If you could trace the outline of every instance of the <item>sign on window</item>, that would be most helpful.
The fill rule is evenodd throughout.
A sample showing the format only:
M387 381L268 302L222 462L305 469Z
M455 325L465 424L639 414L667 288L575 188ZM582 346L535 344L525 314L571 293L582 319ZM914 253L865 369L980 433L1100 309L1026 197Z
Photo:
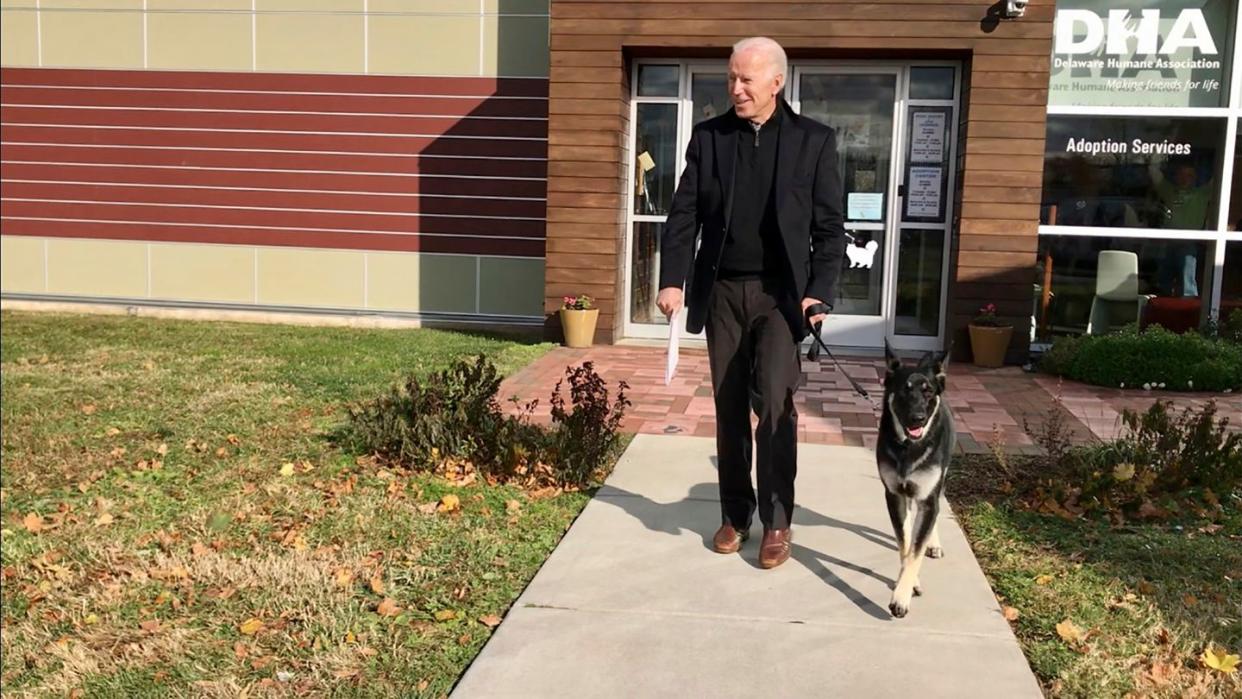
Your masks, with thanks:
M1156 107L1218 107L1226 104L1227 62L1234 1L1223 0L1059 0L1056 11L1049 97L1049 105Z

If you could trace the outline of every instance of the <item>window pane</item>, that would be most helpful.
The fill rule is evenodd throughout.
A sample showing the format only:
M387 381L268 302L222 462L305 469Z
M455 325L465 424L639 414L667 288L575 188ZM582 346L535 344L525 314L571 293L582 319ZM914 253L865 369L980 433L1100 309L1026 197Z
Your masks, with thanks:
M1229 241L1226 245L1220 315L1222 321L1232 313L1242 313L1242 241Z
M678 104L637 104L636 146L635 153L634 213L642 215L666 215L668 211L675 188L677 157L677 120Z
M639 67L638 96L643 97L677 97L679 93L679 67L663 65L643 65Z
M1227 105L1235 0L1057 0L1049 104L1056 105L1170 107L1218 107Z
M1138 117L1048 116L1041 223L1060 225L1203 230L1215 227L1225 129L1224 119L1200 118L1159 119Z
M1228 218L1226 222L1226 230L1235 231L1242 230L1242 148L1236 148L1233 165L1233 173L1230 194Z
M839 299L834 305L834 312L840 314L878 316L880 312L884 264L884 251L885 233L881 230L848 230L847 253L841 273Z
M1037 320L1037 336L1044 341L1055 335L1084 333L1096 312L1093 333L1137 321L1141 308L1148 322L1157 322L1176 331L1198 326L1203 315L1202 298L1208 292L1206 270L1212 263L1210 243L1202 241L1074 236L1041 236L1032 314ZM1100 257L1103 250L1136 253L1137 260L1120 256ZM1097 303L1097 294L1104 294Z
M899 251L895 327L896 334L934 336L938 334L944 237L944 231L926 230L902 230Z
M832 127L836 131L838 163L845 191L847 220L872 223L886 220L893 131L893 107L896 97L896 76L892 74L808 74L802 76L800 88L801 113Z
M667 319L658 309L656 303L659 268L659 238L664 224L653 222L635 222L632 240L632 262L630 279L631 295L630 320L635 323L667 324Z
M719 115L729 110L731 105L727 89L727 76L722 73L694 73L691 79L691 93L693 106L692 121L696 124Z
M954 98L954 69L950 67L911 67L910 99L927 99L950 100Z

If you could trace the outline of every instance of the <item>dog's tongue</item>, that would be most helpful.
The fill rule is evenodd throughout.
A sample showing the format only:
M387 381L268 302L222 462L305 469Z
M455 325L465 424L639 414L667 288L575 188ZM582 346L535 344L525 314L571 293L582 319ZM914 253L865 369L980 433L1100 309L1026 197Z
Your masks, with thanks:
M924 427L921 426L916 428L909 428L908 432L911 437L917 439L921 438L924 432Z

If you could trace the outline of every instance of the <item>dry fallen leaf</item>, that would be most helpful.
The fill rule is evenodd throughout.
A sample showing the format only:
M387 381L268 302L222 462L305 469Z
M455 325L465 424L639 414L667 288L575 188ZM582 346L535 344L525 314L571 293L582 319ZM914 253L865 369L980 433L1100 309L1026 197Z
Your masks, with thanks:
M162 457L167 455L169 449L167 443L162 443L157 446L156 452Z
M339 568L335 574L335 585L340 588L347 588L351 586L354 578L354 572L347 568Z
M1137 590L1140 594L1149 595L1154 594L1156 590L1155 586L1145 580L1138 582Z
M452 620L456 618L456 612L452 610L442 610L435 613L435 620L443 622Z
M449 494L442 497L439 505L437 509L441 512L453 512L460 509L460 501L457 495Z
M387 596L378 606L376 612L382 616L395 616L400 613L401 609L393 599Z
M512 514L516 514L521 510L522 506L520 501L511 499L506 502L506 509L507 513Z
M439 506L438 502L431 502L416 506L419 512L426 515L434 514Z
M1005 606L1003 609L1003 617L1009 621L1014 621L1018 619L1020 615L1019 611L1015 608L1011 606Z
M1036 585L1046 585L1054 579L1052 575L1044 574L1038 576L1035 580Z
M88 415L93 415L96 411L97 407L93 404L87 404L80 407L83 414Z
M250 618L242 623L239 627L239 631L244 635L256 635L264 626L264 622L257 618Z
M1192 607L1198 605L1198 598L1191 594L1187 594L1183 597L1183 601L1186 606L1190 606Z
M1227 653L1225 649L1218 650L1213 647L1208 647L1200 657L1202 661L1207 667L1219 672L1227 674L1231 674L1235 672L1239 664L1239 656Z
M1149 678L1157 685L1167 684L1177 672L1177 668L1173 663L1169 663L1157 660L1152 663L1152 666L1148 673Z
M1080 643L1084 638L1085 634L1084 630L1079 627L1070 619L1066 619L1055 626L1056 630L1059 636L1068 643Z
M370 579L370 589L376 594L383 594L384 590L384 584L382 579L378 574Z
M24 528L31 533L39 533L43 528L43 518L36 513L33 512L26 514L22 521Z
M160 627L160 623L158 619L151 619L140 622L139 626L144 631L151 633L159 631Z
M105 526L109 525L113 523L113 515L107 512L104 512L97 517L94 522L96 526Z
M480 622L489 628L494 628L500 624L502 620L500 616L493 614L489 614L479 618Z
M286 463L281 466L279 472L281 476L292 476L294 473L294 463Z

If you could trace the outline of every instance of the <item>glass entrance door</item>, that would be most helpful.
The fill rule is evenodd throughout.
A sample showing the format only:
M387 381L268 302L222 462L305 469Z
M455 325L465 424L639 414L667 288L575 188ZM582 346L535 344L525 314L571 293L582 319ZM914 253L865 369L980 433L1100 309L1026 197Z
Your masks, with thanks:
M837 144L837 167L843 183L847 241L847 255L839 283L839 296L824 328L825 339L836 345L867 347L882 346L886 335L885 309L889 307L888 293L893 243L890 226L895 214L894 201L897 167L896 130L899 117L899 68L805 68L794 71L792 104L797 111L835 129Z
M928 61L893 64L804 63L792 65L785 95L794 110L833 127L837 136L837 165L844 187L842 206L849 238L837 297L823 336L830 346L880 348L887 338L896 349L923 350L943 348L949 231L951 226L956 135L958 66ZM667 322L655 307L660 235L693 125L728 110L725 64L652 60L635 65L632 120L631 195L627 241L624 336L658 339L668 336Z

